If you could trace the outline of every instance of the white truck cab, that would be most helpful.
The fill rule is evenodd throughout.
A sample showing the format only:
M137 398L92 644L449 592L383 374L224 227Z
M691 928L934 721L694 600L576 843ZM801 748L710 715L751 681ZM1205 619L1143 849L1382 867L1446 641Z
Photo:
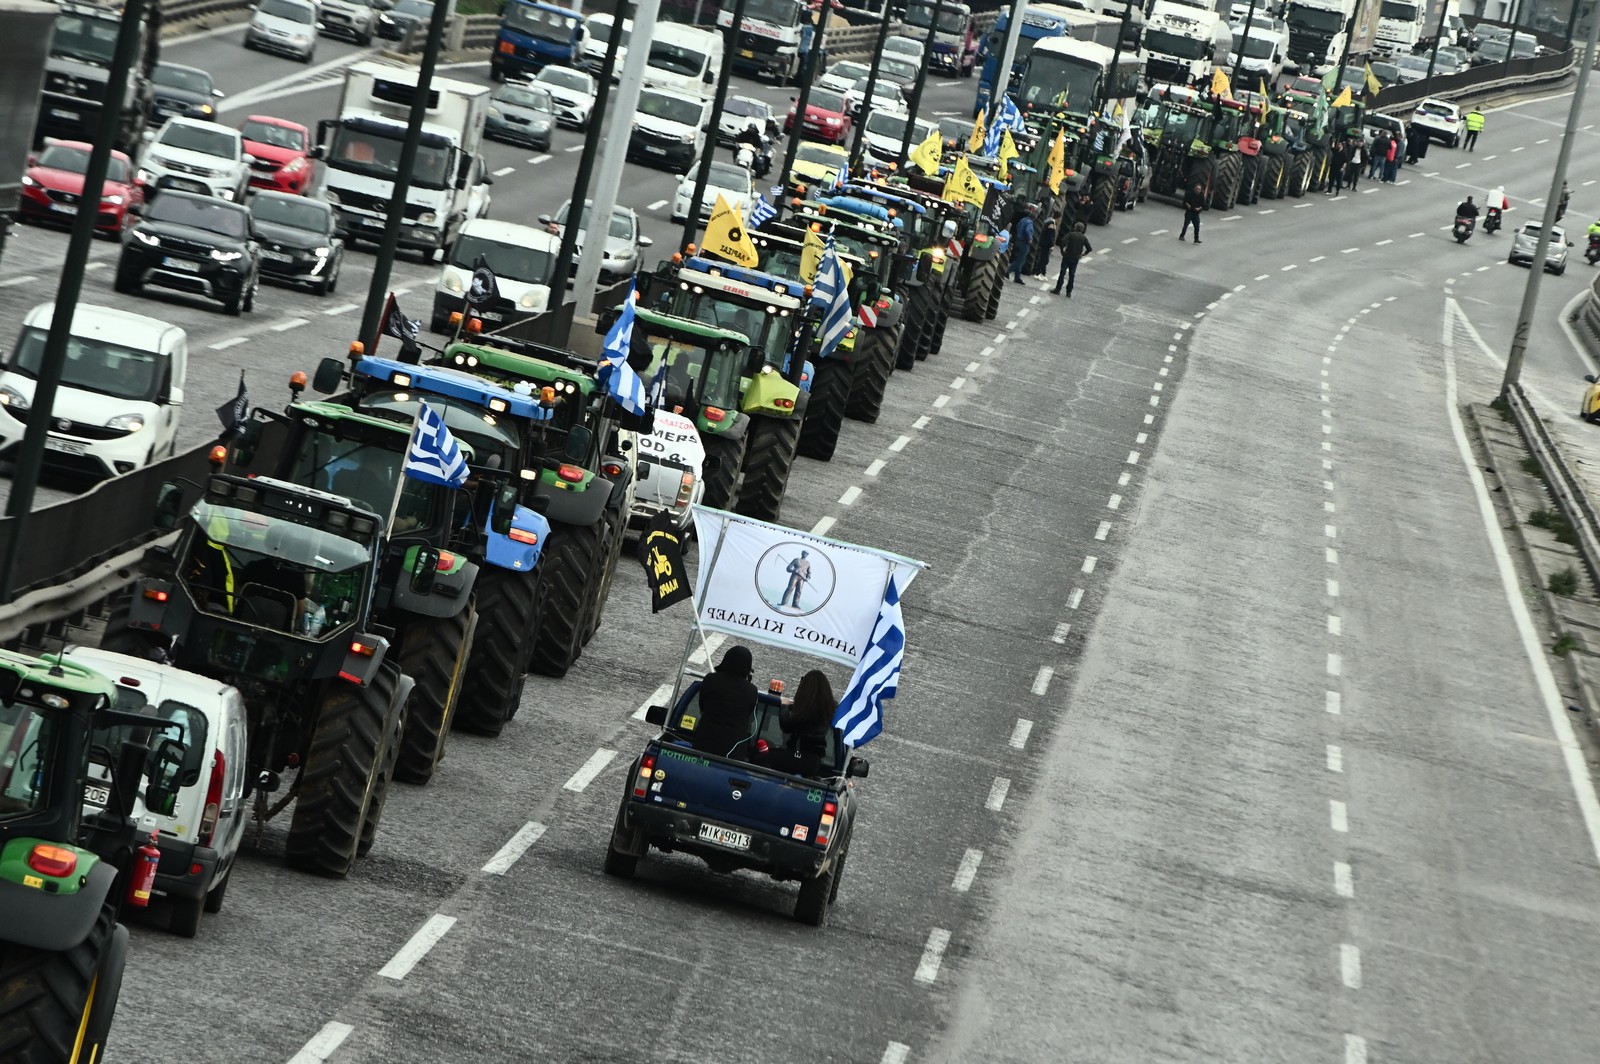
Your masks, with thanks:
M649 44L649 56L644 75L644 87L669 89L692 94L705 95L715 85L722 66L724 39L721 33L674 23L657 23Z
M463 310L477 261L481 258L495 274L499 298L474 308L472 313L490 329L544 313L548 309L550 293L549 278L559 251L560 239L544 229L483 218L468 220L451 248L436 285L431 322L434 332L448 332L450 313Z

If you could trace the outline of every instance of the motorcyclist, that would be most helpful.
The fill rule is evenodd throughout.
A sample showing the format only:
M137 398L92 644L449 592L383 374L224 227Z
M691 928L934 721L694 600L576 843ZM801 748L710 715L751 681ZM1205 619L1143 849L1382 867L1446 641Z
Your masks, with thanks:
M736 153L742 158L745 148L749 151L749 164L752 168L760 156L765 146L763 137L754 123L746 125L735 137L734 145Z
M1600 236L1600 219L1597 219L1595 222L1591 223L1587 230L1587 233L1591 241Z
M1462 203L1458 204L1456 211L1456 217L1459 219L1471 219L1475 220L1479 214L1479 210L1477 206L1474 202L1473 197L1469 195Z

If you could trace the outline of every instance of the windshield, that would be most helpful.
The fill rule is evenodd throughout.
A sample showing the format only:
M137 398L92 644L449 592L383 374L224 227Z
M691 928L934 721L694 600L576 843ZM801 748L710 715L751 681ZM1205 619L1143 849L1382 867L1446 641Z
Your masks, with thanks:
M749 171L737 165L715 160L711 165L707 182L712 186L724 189L736 190L743 194L748 194L750 187Z
M880 79L872 87L873 96L874 100L884 100L899 101L903 99L897 85ZM869 78L863 77L856 82L851 91L858 96L864 96L868 86Z
M614 23L611 19L603 19L599 16L592 16L586 24L588 34L602 45L609 44ZM620 47L627 47L631 34L631 22L625 22L619 42Z
M397 175L402 142L376 131L346 127L339 127L328 157L328 164L338 169L391 181ZM450 188L450 151L446 146L423 143L418 146L415 165L410 173L413 185L433 189Z
M778 308L752 301L747 305L726 293L684 291L679 289L672 313L708 325L741 334L749 338L753 346L762 347L767 363L782 365L788 351L791 330L796 319L780 313Z
M699 75L705 67L707 56L699 50L665 42L652 42L647 65L677 74L693 76Z
M177 195L159 195L147 210L149 220L193 227L236 239L243 239L249 234L248 215L246 211L228 202Z
M42 809L48 793L48 768L58 720L56 713L40 712L26 705L0 702L0 821L26 815Z
M1419 19L1419 10L1415 5L1398 0L1383 0L1380 11L1380 18L1415 22Z
M827 71L828 76L854 81L869 74L870 68L862 64L846 61L833 64Z
M324 203L299 197L259 196L251 200L250 212L257 222L269 223L322 234L329 234L334 229L332 212Z
M469 461L474 464L509 468L520 447L521 438L514 419L497 417L476 404L437 396L426 396L430 409L443 414L447 426L453 435L467 443L471 450ZM403 392L369 395L363 401L363 409L405 423L413 421L418 411L418 398Z
M841 166L847 157L845 154L822 145L809 142L801 142L796 151L796 157L797 161L809 163L837 169Z
M634 236L634 225L632 216L619 208L613 214L608 236L615 239L632 240ZM586 233L590 216L590 207L586 205L580 218L579 229L581 233ZM570 204L564 205L554 218L558 225L565 225Z
M495 93L493 98L496 103L507 106L524 108L553 114L554 106L550 94L544 90L511 86L505 86Z
M1071 57L1041 53L1030 57L1020 88L1020 103L1037 107L1052 107L1085 112L1093 108L1100 86L1101 68Z
M430 18L433 10L433 4L427 0L400 0L393 9L392 13L420 18Z
M525 4L513 3L504 8L503 25L509 29L538 39L568 45L574 40L580 18L575 14L564 14L533 7Z
M479 256L483 257L497 277L530 283L543 283L550 274L552 263L550 255L543 249L499 242L464 233L458 240L451 258L452 265L469 272L473 270Z
M86 173L89 160L89 153L83 150L59 145L51 145L39 156L37 165L42 168L59 170L81 175ZM125 159L113 156L108 160L107 181L117 183L127 183L129 179L128 164Z
M400 498L391 532L402 533L432 524L430 517L435 496L448 491L409 477L401 478L399 471L403 455L399 448L404 439L397 441L393 449L351 440L337 440L323 433L307 432L288 479L292 482L347 498L356 505L386 515L394 501L396 482L402 481Z
M65 362L60 383L64 387L135 401L155 402L165 388L169 367L167 358L160 353L142 350L115 341L69 335ZM48 330L24 327L17 347L6 369L29 378L36 378L43 360Z
M210 95L213 85L209 75L203 71L182 67L158 64L151 73L151 80L154 84L178 89L203 95Z
M315 24L315 8L309 4L296 3L291 0L262 0L257 10L263 14L306 25Z
M246 121L241 128L241 135L246 140L288 150L304 151L306 135L302 130L258 121Z
M829 112L842 113L845 109L842 95L824 90L813 89L808 102L808 109Z
M880 79L886 79L900 85L909 85L915 82L918 72L917 67L901 61L885 58L880 61Z
M964 30L968 16L965 8L953 10L946 4L940 11L938 22L938 31L942 33L958 34ZM908 6L904 16L905 23L912 26L927 28L932 18L934 9L932 5L919 4Z
M1328 34L1338 32L1343 25L1344 15L1337 9L1326 9L1303 7L1290 5L1286 18L1289 25Z
M923 46L921 42L906 38L890 38L885 41L884 52L899 55L914 56L920 58L923 52Z
M781 27L789 27L797 25L800 20L801 5L794 0L746 0L743 19L766 22ZM731 5L725 2L724 9L731 11Z
M768 107L760 101L736 97L728 99L725 103L724 111L729 114L747 117L754 117L763 118L769 115Z
M558 87L589 95L593 94L593 84L587 76L578 72L556 67L546 67L540 74L537 80Z
M240 156L239 141L233 131L173 122L164 127L158 140L162 146L174 149L194 151L229 160L237 160Z
M691 398L697 404L725 409L737 409L744 357L741 349L718 348L710 355L705 347L659 335L650 335L643 321L638 323L635 336L643 335L652 352L651 362L641 376L645 381L653 381L662 364L666 363L665 390L668 403L690 405L685 401Z
M703 112L702 105L692 101L647 91L640 94L637 108L639 113L687 126L698 126Z
M109 67L113 57L120 23L115 18L93 19L63 13L56 17L51 47L51 55L78 59L86 62Z
M1148 51L1165 55L1170 55L1185 59L1199 59L1207 56L1213 48L1213 42L1203 38L1185 36L1159 29L1147 29L1144 38L1144 46Z
M1234 49L1237 53L1241 48L1245 57L1267 59L1273 55L1276 43L1273 39L1251 36L1247 38L1240 34L1234 34Z
M908 120L907 116L881 111L869 112L866 123L866 133L895 138L903 137ZM926 132L919 129L922 139L926 139ZM919 142L918 138L914 136L912 141Z

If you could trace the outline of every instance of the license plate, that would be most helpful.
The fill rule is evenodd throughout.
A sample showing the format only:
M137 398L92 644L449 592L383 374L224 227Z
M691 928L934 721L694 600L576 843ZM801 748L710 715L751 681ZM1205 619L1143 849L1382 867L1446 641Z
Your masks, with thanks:
M261 257L265 260L286 263L293 261L293 256L280 252L262 250Z
M109 803L109 785L91 783L85 785L84 798L85 804L103 808Z
M75 120L79 117L77 113L67 110L56 108L51 108L49 112L52 117L64 119Z
M184 259L167 256L164 260L164 264L167 268L192 273L198 273L202 270L200 263Z
M710 824L702 824L698 833L698 839L728 848L739 850L749 850L752 836Z
M666 149L650 146L646 146L645 150L648 153L656 155L666 155Z
M754 58L755 53L751 50L747 50L741 49L739 53L742 57L749 59L750 58Z
M70 215L76 215L78 211L78 207L74 205L52 203L49 208L55 212Z
M84 456L87 452L83 445L51 436L47 436L44 444L45 449L75 456Z

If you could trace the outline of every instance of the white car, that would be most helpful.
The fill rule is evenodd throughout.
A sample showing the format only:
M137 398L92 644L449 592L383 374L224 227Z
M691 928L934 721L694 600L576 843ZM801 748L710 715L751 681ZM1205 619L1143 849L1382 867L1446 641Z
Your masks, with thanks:
M777 124L771 107L764 101L748 96L730 96L725 100L724 109L718 116L718 141L722 144L732 144L740 133L753 125L763 137L771 138L777 135Z
M1459 106L1444 100L1430 97L1421 101L1413 112L1412 123L1414 130L1427 135L1430 140L1446 144L1453 149L1459 146L1465 132L1465 126Z
M754 194L750 172L737 164L721 160L714 160L710 164L708 178L696 217L699 221L708 219L715 207L717 198L720 194L742 217ZM697 173L688 173L680 180L672 208L673 222L685 222L689 217Z
M108 307L80 304L75 311L59 388L50 412L51 428L45 444L45 463L70 473L105 478L123 474L174 454L187 372L187 336L181 328L157 319ZM34 413L31 405L54 310L53 302L35 306L25 318L15 346L0 369L0 458L11 460Z
M872 98L866 109L871 113L884 112L904 115L909 113L909 105L898 86L880 77L872 87ZM844 96L845 107L853 119L860 121L867 92L869 78L863 77Z
M637 437L637 468L634 480L635 495L630 508L629 527L638 530L646 529L657 513L667 512L680 533L690 532L692 525L692 507L702 500L705 489L701 474L704 460L703 444L694 423L681 414L666 410L655 410L652 433Z
M908 119L907 115L873 110L867 117L863 138L863 148L867 163L877 166L899 165L903 158L901 149ZM933 122L918 120L913 124L910 144L913 150L939 128Z
M865 64L852 61L840 61L832 64L816 79L816 85L841 94L850 90L856 83L870 74L870 67Z
M582 58L578 66L597 77L602 69L612 30L615 24L615 16L610 13L602 12L591 15L586 19ZM612 79L613 83L618 82L627 53L627 47L633 27L632 20L624 18L622 35L618 45Z
M603 283L609 284L633 275L641 268L642 249L652 246L653 240L642 233L637 215L631 208L618 205L614 209L603 249L600 275ZM550 234L559 237L562 233L571 204L570 198L554 216L540 215L539 220ZM576 250L581 256L587 232L591 203L586 200L576 239ZM569 269L569 276L577 270L576 260Z
M542 69L532 83L548 91L555 105L558 124L581 130L587 130L594 109L597 87L594 79L586 73L570 68L551 65Z
M473 316L481 319L488 330L545 312L549 307L550 275L559 252L560 238L543 229L479 217L465 222L436 284L431 324L435 332L450 332L449 314L462 310L474 270L480 256L495 274L500 299L474 307Z
M155 184L160 178L170 176L204 184L212 195L236 202L242 202L249 184L250 168L256 159L244 151L241 131L208 121L176 117L169 120L146 145L138 165L137 180L148 185Z
M164 740L175 740L186 747L178 781L179 789L170 811L148 810L136 795L131 819L147 834L155 830L161 855L152 894L167 901L170 929L181 936L194 937L204 913L219 913L250 815L246 796L248 722L244 700L237 689L218 680L128 654L80 646L67 649L62 658L98 673L114 683L118 691L115 709L151 719L149 745L154 753ZM102 809L111 795L109 768L93 760L85 781L85 805ZM120 724L96 729L94 745L113 751L129 738L130 726Z
M892 56L920 67L924 57L924 40L902 35L893 35L885 38L883 50L884 56Z
M315 55L318 32L324 27L319 19L319 7L310 0L261 0L252 13L243 41L244 47L282 54L310 64Z

